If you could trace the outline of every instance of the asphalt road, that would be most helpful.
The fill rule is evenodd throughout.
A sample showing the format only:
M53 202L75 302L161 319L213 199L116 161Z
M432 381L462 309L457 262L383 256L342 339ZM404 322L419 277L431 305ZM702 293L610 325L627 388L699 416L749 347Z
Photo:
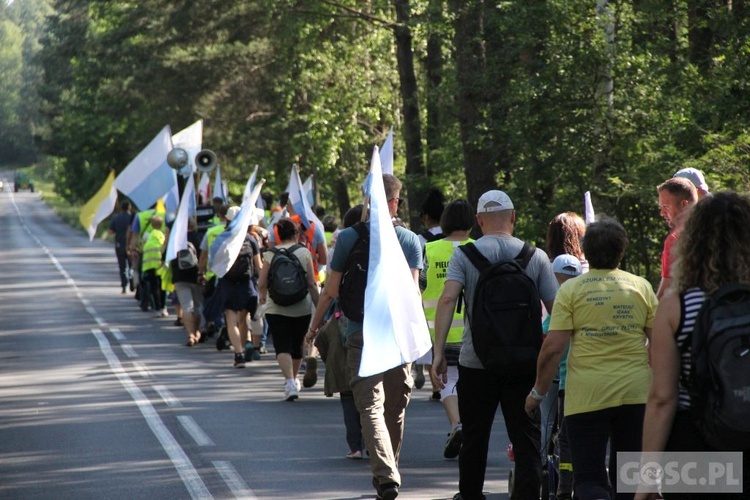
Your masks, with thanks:
M65 225L41 200L38 193L13 193L7 181L0 198L0 498L115 499L247 498L270 499L374 499L368 462L348 459L341 408L337 397L324 397L321 380L314 388L303 389L298 402L281 401L283 381L272 353L240 370L232 368L232 355L227 351L218 352L210 342L187 349L183 330L172 325L174 317L158 319L139 309L132 295L121 296L114 251L110 243L89 241L83 230ZM416 390L407 411L405 437L400 466L403 482L400 499L450 499L458 488L457 462L441 457L448 426L441 404L429 401L429 381L425 388ZM507 480L510 464L505 453L508 441L500 414L495 423L485 487L489 499L507 498ZM7 172L0 172L0 179L13 179Z

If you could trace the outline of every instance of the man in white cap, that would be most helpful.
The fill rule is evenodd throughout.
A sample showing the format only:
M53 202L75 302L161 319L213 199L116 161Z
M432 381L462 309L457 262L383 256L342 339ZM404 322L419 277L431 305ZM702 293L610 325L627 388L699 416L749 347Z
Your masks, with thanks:
M678 170L673 176L675 178L683 178L687 179L693 183L697 190L698 200L699 201L710 194L708 186L705 180L704 175L700 170L690 167L689 167Z
M671 285L672 278L671 271L671 266L673 259L672 249L678 238L679 234L689 210L698 200L697 190L692 182L686 178L674 176L657 187L659 202L660 213L669 226L670 234L665 238L661 260L662 264L661 279L656 295L659 300Z
M538 413L532 418L524 412L525 400L534 383L534 376L506 376L485 369L474 349L471 327L472 317L465 323L459 360L459 377L457 385L460 418L463 426L462 446L459 455L459 492L454 498L468 500L485 498L482 493L491 428L498 404L502 409L509 437L513 443L516 463L512 498L539 498L541 470L540 451L541 447L540 418ZM527 256L524 273L532 279L547 310L551 311L558 286L547 256L542 250L531 247L527 250L523 241L513 236L516 214L513 203L507 194L497 189L483 193L478 202L476 220L484 235L474 243L477 251L491 263L514 260ZM459 296L463 291L467 311L471 312L480 273L464 251L455 251L448 266L444 290L438 302L435 323L433 378L440 382L447 369L444 353L445 343ZM532 321L538 321L541 337L541 311L540 316Z

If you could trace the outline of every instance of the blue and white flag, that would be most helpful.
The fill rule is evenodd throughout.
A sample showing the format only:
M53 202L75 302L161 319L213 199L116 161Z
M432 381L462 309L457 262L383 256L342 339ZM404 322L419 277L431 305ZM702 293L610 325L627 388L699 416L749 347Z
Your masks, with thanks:
M176 215L179 208L180 201L179 192L179 188L177 182L176 175L175 171L175 183L173 187L168 191L164 197L164 203L166 211L166 219L169 220L173 219Z
M365 377L381 373L406 363L415 361L431 349L432 344L418 289L395 232L387 203L378 150L376 146L372 155L371 172L372 185L371 189L370 246L368 274L364 305L365 309L363 329L364 344L358 376Z
M203 204L206 205L211 203L211 190L210 181L207 173L203 172L201 175L197 189L197 192L201 199Z
M176 181L174 170L167 164L166 159L172 148L172 141L170 128L167 124L157 135L128 165L117 177L114 182L115 188L128 197L140 211L150 208L161 198L172 189Z
M254 189L258 171L259 167L256 165L252 174L248 180L244 189L242 203L244 204L251 196Z
M586 191L584 194L584 219L587 225L588 224L595 222L595 214L593 206L591 199L590 191Z
M302 188L306 196L308 204L311 207L315 205L314 189L313 180L313 175L310 175L305 181L302 186Z
M216 168L213 197L218 197L222 198L224 204L228 203L227 196L226 187L222 180L221 174L221 170L219 165L217 165Z
M294 211L300 218L302 224L306 229L310 229L312 221L319 229L323 227L320 221L313 211L307 199L299 174L299 169L297 165L293 165L290 175L289 188L289 201L294 209Z
M173 135L172 142L174 148L183 148L188 154L189 161L187 165L178 172L185 178L186 178L195 171L195 167L194 160L197 153L201 151L202 147L203 121L204 120L200 119L188 127Z
M393 144L393 126L392 126L386 139L380 151L380 160L383 174L393 174L394 155Z
M239 212L235 218L229 223L226 230L218 235L209 250L209 268L220 278L224 276L234 263L240 251L249 226L255 213L255 204L265 180L263 179L255 185L251 194L242 204Z
M187 241L188 223L190 215L191 205L194 207L195 203L195 191L194 176L190 175L184 190L177 214L169 235L165 258L165 262L169 262L175 259L178 251L187 249Z

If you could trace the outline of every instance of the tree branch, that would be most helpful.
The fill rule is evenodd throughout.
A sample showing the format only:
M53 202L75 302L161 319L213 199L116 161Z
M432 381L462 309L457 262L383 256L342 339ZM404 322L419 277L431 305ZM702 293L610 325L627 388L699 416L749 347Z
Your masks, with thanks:
M357 17L373 23L381 24L391 29L393 29L403 26L399 23L396 23L374 16L339 3L332 0L322 0L320 2L345 11Z

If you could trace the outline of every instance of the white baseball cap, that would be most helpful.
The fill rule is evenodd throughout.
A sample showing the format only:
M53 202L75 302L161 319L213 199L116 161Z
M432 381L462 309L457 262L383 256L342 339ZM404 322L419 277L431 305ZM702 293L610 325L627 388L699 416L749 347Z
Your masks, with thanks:
M684 178L692 182L697 189L701 189L703 191L708 192L709 190L708 186L706 182L703 174L700 170L690 167L678 170L672 177L679 177Z
M231 206L227 211L226 218L229 222L230 221L234 220L237 215L240 211L240 207L236 206Z
M508 210L513 210L514 206L510 198L505 192L498 190L491 190L484 193L479 199L477 209L477 213L484 213Z
M563 254L556 257L553 262L552 265L553 272L557 274L563 274L573 276L579 276L582 272L582 267L579 259L572 255L567 254Z

